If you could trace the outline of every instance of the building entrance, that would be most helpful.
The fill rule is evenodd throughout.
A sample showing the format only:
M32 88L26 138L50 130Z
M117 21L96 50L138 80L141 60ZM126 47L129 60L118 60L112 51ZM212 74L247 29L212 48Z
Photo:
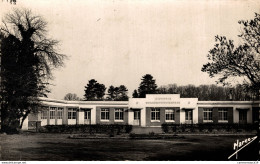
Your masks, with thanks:
M140 109L138 110L134 110L134 116L133 125L140 126Z

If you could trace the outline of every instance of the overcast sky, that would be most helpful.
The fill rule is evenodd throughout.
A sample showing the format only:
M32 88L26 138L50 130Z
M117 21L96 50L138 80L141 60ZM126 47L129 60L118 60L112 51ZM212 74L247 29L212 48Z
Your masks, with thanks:
M84 87L90 79L96 79L99 83L103 83L107 88L111 85L117 86L124 85L129 89L129 96L132 95L133 90L138 88L141 81L141 77L146 74L151 74L156 80L158 86L176 83L180 85L195 84L193 85L208 84L215 84L215 79L209 78L208 74L201 72L202 65L206 63L208 51L213 48L215 35L224 35L231 39L235 40L235 45L241 42L237 36L241 30L241 26L237 22L242 19L246 20L254 18L254 12L260 13L260 1L256 0L247 0L193 1L168 1L108 0L104 1L68 0L17 0L17 5L14 6L2 1L0 3L0 15L1 17L13 7L23 7L32 9L34 13L42 15L48 23L49 36L60 41L60 52L65 54L69 57L65 62L65 66L53 71L54 80L50 81L54 86L50 86L51 91L50 98L62 99L66 93L76 93L79 97L83 98L84 92Z

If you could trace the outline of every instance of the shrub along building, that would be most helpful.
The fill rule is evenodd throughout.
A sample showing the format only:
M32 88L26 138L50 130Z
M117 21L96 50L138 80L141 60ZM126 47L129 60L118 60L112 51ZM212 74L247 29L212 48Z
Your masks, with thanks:
M36 121L40 122L41 126L50 125L66 125L89 124L126 124L144 127L159 127L164 123L186 124L209 123L219 124L226 123L252 124L259 120L260 101L198 101L198 98L180 98L180 94L149 94L144 98L130 98L129 101L72 101L58 100L46 98L41 98L43 106L41 108L38 113L30 114L24 122L23 129L26 130L34 127Z

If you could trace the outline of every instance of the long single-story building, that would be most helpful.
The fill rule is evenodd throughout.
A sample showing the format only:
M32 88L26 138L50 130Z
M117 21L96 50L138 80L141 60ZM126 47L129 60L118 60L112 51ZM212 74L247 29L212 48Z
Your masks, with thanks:
M59 100L47 98L41 98L43 106L41 108L38 112L30 114L24 122L22 129L26 130L32 126L35 121L41 121L41 126L50 125L65 125L88 124L127 124L144 127L159 127L164 123L188 124L207 123L238 123L245 124L257 122L260 117L259 113L260 105L260 101L198 101L198 98L180 98L180 94L147 94L145 98L130 98L129 101L73 101Z

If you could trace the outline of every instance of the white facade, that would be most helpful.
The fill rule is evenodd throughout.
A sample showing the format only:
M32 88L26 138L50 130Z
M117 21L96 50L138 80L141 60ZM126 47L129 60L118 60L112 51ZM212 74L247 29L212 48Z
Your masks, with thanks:
M71 101L59 100L44 98L41 99L45 107L47 114L47 118L41 116L41 111L38 116L38 121L41 121L41 126L50 125L57 125L66 124L70 125L81 124L103 124L101 123L115 124L119 123L145 127L149 127L160 126L164 123L188 124L192 123L193 124L209 122L216 123L241 123L241 119L243 119L244 123L253 123L253 118L254 112L259 113L259 101L255 102L251 101L198 101L198 98L180 98L180 94L149 94L144 98L130 98L129 101ZM122 120L115 120L115 109L123 109L123 116ZM102 119L103 116L102 109L108 109L109 115L107 120ZM211 114L210 120L205 121L205 109L212 113ZM224 110L225 114L224 120L220 120L218 117L220 110ZM57 117L58 108L62 113L62 118ZM29 129L25 126L32 120L29 119L27 123L24 123L24 129ZM53 115L50 119L50 110L55 111L51 114Z

